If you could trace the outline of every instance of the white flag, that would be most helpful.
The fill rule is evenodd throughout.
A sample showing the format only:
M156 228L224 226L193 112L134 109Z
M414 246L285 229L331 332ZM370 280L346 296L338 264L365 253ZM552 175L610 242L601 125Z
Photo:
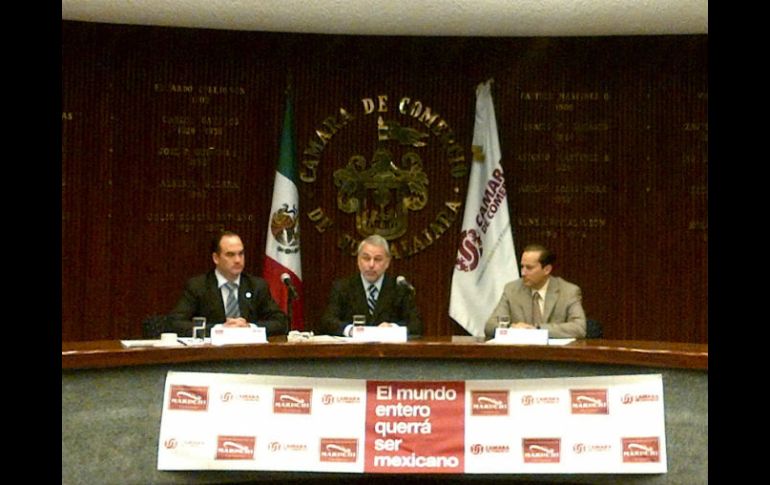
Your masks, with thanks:
M490 81L477 85L477 94L473 141L473 161L470 175L461 235L451 287L449 315L473 336L484 336L485 323L498 302L506 283L519 278L519 272L514 245L508 208L507 189L501 163L501 155Z

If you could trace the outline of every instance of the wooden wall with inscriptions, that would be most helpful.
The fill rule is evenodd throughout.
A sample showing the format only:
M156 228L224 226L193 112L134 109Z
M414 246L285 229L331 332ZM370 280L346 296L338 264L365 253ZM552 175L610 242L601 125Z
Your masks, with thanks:
M315 162L315 179L300 182L303 280L306 294L305 317L309 328L319 319L332 280L356 269L349 247L355 235L355 217L338 210L333 172L345 166L353 153L369 158L377 144L377 117L419 127L427 128L431 115L453 139L453 147L434 135L419 156L429 182L429 202L423 210L409 213L409 231L395 243L399 255L390 270L413 281L428 335L464 334L463 329L448 318L449 291L463 211L453 212L454 202L465 202L467 178L460 169L470 164L476 84L494 77L493 90L517 254L526 243L539 242L549 246L560 256L554 272L582 286L586 313L603 324L607 338L708 342L707 180L708 114L707 35L585 38L437 38L328 36L93 24L64 21L62 29L62 340L139 337L142 318L171 310L186 278L212 267L207 242L222 227L240 232L247 246L247 271L261 273L287 80L291 79L294 102L297 152L305 165Z

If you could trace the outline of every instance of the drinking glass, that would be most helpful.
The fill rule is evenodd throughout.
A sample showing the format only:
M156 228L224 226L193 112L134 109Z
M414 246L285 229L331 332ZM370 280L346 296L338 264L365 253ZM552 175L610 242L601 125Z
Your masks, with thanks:
M193 317L193 329L192 336L194 341L200 340L202 343L205 339L206 335L206 317Z

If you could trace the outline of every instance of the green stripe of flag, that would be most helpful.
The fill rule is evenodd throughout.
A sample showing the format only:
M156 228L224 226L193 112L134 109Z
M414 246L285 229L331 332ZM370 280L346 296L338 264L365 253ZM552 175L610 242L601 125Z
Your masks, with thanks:
M296 157L296 149L294 141L294 131L293 112L291 96L287 96L283 124L280 146L280 150L277 171L290 180L297 187L298 183Z

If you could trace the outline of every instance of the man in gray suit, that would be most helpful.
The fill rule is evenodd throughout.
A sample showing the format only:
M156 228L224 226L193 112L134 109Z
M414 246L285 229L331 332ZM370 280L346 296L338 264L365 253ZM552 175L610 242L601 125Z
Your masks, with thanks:
M497 305L485 325L485 334L489 337L494 337L499 316L509 316L512 328L547 329L549 338L584 338L586 334L586 318L581 302L581 288L559 277L551 276L555 255L542 245L533 244L524 248L521 259L521 278L507 283Z

